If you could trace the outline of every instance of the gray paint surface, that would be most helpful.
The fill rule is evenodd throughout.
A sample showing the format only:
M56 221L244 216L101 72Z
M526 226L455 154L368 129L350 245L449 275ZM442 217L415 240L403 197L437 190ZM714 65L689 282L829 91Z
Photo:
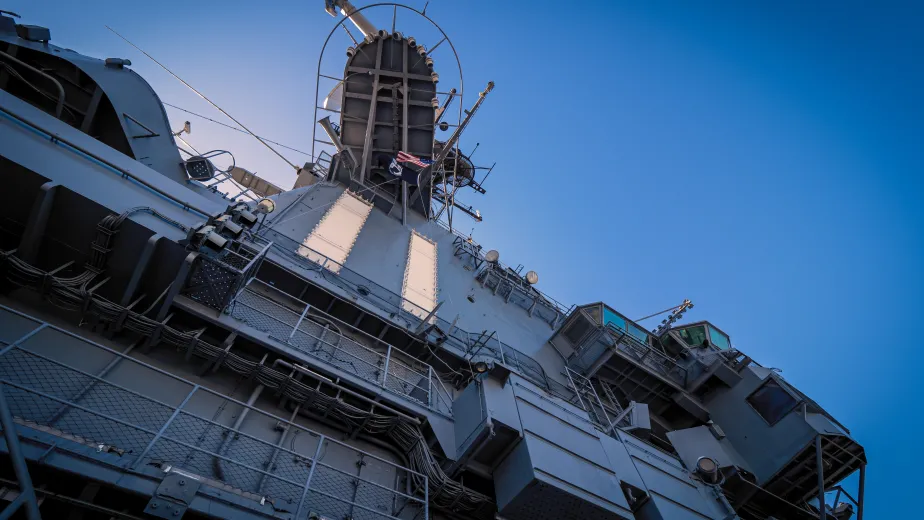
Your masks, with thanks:
M435 436L428 441L446 454L445 468L474 448L487 420L518 434L503 438L510 444L497 449L498 459L478 468L493 474L499 509L511 519L604 517L649 519L726 518L728 514L709 488L689 473L699 455L714 456L723 465L738 465L765 482L794 458L818 432L844 437L849 433L826 414L795 410L771 427L745 401L773 371L754 365L731 372L704 396L678 390L673 399L696 409L700 421L712 417L727 436L717 441L703 425L666 433L679 457L620 429L608 436L584 409L515 374L505 378L503 369L493 371L478 394L472 387L456 394L455 420L401 400L359 378L352 377L256 329L224 315L215 318L181 297L170 310L195 323L208 323L210 332L237 330L247 342L247 352L290 358L425 420ZM403 226L395 209L389 214L375 208L359 233L344 266L393 293L401 294L410 232L416 231L437 243L439 317L475 334L484 330L540 362L547 377L567 386L562 357L548 341L555 331L542 319L480 286L465 260L453 256L457 235L411 211ZM49 216L48 237L67 235L81 244L91 241L95 223L105 214L147 205L190 227L201 223L206 216L189 211L5 117L0 117L0 156L37 174L12 174L18 194L31 195L46 178L59 184ZM160 140L130 139L137 129L122 121L134 153L150 155L150 165L141 164L0 90L0 105L61 138L72 142L208 214L220 213L229 201L177 175L177 157L158 99L134 72L102 68L100 60L69 56L93 69L97 81L113 86L112 100L142 122L157 121ZM186 383L125 360L108 370L105 382L163 402L142 421L154 431L163 421L163 407L177 406L189 392L190 382L208 386L220 395L198 392L186 405L186 410L214 422L210 427L173 425L170 435L200 433L195 442L216 451L231 437L222 433L242 415L245 408L224 398L246 399L256 384L222 372L204 377L175 350L159 347L148 354L135 350L132 356L186 379ZM414 329L417 323L371 302L332 277L290 257L321 219L345 187L322 182L275 196L277 211L266 219L267 237L278 231L294 241L270 253L268 260L299 274L317 286L396 325ZM152 252L152 268L144 272L138 291L156 294L173 279L177 256L185 253L177 243L185 234L150 215L138 214L112 252L112 285L120 288L132 273L128 267L153 233L165 237ZM374 493L371 489L352 490L351 476L359 476L389 489L402 489L392 462L402 464L403 456L361 439L352 439L321 421L298 416L295 422L385 459L360 460L353 449L335 443L322 447L324 464L343 477L332 493ZM228 446L236 456L251 450L257 465L267 459L279 437L278 418L289 414L268 391L255 402L259 410L250 413ZM115 358L70 336L47 330L24 342L24 348L56 359L69 366L54 369L98 373ZM35 324L28 319L0 312L0 345L11 342ZM310 457L318 447L318 436L300 435L287 440L292 452ZM650 495L647 504L633 515L620 485L628 484ZM42 311L42 317L66 323L35 298L21 298L21 290L8 303ZM111 399L111 387L96 385L78 396L82 403L97 404ZM276 462L283 470L302 477L307 467L299 457L286 457ZM76 430L88 426L79 412L72 410L61 415L60 424ZM326 514L341 518L357 514L348 508L331 506ZM210 461L187 462L206 475L215 470ZM276 496L286 492L279 482L267 482L266 492ZM21 381L38 380L48 374L13 372ZM17 202L11 215L28 213L31 205ZM237 483L250 488L257 484L251 474ZM112 438L127 444L134 441L123 431ZM88 328L69 328L84 336L92 334ZM125 338L110 345L125 349ZM601 344L597 354L606 355L608 346ZM448 348L456 358L466 354Z
M725 431L728 439L737 450L748 462L759 482L765 482L787 463L814 437L814 429L809 426L798 410L794 410L772 427L745 401L746 397L759 387L764 381L758 374L762 373L769 377L770 372L760 367L749 367L742 372L743 378L742 382L726 392L718 393L706 403L710 410L714 421Z
M135 157L142 163L175 182L185 185L187 176L181 164L182 160L171 130L164 106L150 85L137 73L126 67L110 67L105 65L105 60L90 57L54 45L23 40L14 36L0 33L0 40L41 52L70 62L93 80L109 99L118 116L120 124ZM151 130L157 135L150 137ZM149 136L140 138L132 136Z
M76 155L62 146L53 143L4 117L0 117L0 132L5 136L0 142L0 154L32 171L39 172L71 190L99 203L117 213L139 206L151 206L175 220L191 227L205 221L205 217L181 208L139 184L120 178L118 174L99 164ZM133 160L72 127L0 90L0 104L27 119L115 164L140 177L154 186L211 214L219 213L225 208L201 196L197 195L153 170ZM140 214L131 218L153 231L175 240L186 238L181 231L150 215Z

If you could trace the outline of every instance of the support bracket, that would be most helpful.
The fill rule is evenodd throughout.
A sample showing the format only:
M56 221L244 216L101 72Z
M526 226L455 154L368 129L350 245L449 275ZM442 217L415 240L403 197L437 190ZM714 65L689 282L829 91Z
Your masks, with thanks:
M182 518L192 501L195 497L201 484L199 480L178 472L168 472L163 479L145 508L144 513L154 517L173 520Z

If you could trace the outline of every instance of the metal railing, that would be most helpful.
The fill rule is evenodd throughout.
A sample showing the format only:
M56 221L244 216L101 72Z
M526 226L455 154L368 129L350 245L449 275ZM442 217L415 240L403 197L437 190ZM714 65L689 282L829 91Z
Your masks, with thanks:
M355 296L368 301L385 312L403 319L410 329L415 327L423 321L416 313L406 310L406 306L416 306L413 302L405 300L399 295L314 250L311 256L320 259L316 262L308 257L297 254L298 248L307 248L303 244L271 228L265 228L261 232L264 236L272 241L272 248L306 269L317 272L326 280ZM437 325L446 336L446 343L470 357L474 351L480 349L477 355L484 356L508 366L539 385L548 388L547 378L540 364L535 359L496 339L485 348L477 342L482 335L468 332L437 316L432 316L431 321ZM419 310L421 316L426 316L429 312L418 306L415 310ZM333 264L339 265L336 273L327 267Z
M481 358L501 363L511 368L516 372L543 388L550 389L549 381L542 366L535 359L520 352L502 341L494 335L489 335L485 332L476 335L471 333L460 331L465 337L464 343L465 347L461 349L466 352L466 357L470 360Z
M252 280L251 284L241 291L230 306L230 315L269 335L273 339L406 399L447 416L452 417L452 398L433 368L385 342L367 335L374 347L365 345L344 334L342 328L353 328L298 300L259 280ZM260 292L277 295L296 302L300 310L293 309Z
M499 263L487 263L476 277L483 287L491 289L494 294L503 297L507 303L513 303L526 310L530 316L537 315L551 326L556 327L560 320L566 316L568 311L563 305L539 291L511 269Z
M588 413L590 418L598 428L608 433L615 427L600 398L591 380L565 366L565 372L575 396L578 401L578 405Z
M195 259L181 293L195 301L223 313L235 296L258 271L272 243L262 237L254 235L247 241L234 241L215 256L209 256L205 253L199 254Z
M92 446L101 454L118 456L122 471L136 471L152 465L165 469L178 468L197 477L203 484L227 491L227 485L245 498L270 501L276 510L292 512L296 519L306 519L310 511L330 518L366 518L371 519L428 518L428 477L224 395L57 328L43 324L39 332L0 351L0 399L4 398L17 429L33 428L67 439L55 444L57 450L66 450L69 442ZM89 358L110 362L97 376L74 366ZM248 416L247 423L237 422L232 427L221 423L236 413ZM66 349L54 349L63 335L80 340L79 346L68 340ZM4 422L4 434L9 436L12 429ZM376 468L363 474L364 465Z
M3 390L4 385L0 384L0 427L2 427L4 437L19 488L18 496L8 505L0 511L0 519L5 520L12 517L22 506L28 520L41 520L39 505L25 459L22 452L15 426L15 421Z
M57 91L57 96L55 108L55 117L61 119L65 105L66 96L65 91L60 82L50 75L43 71L32 66L5 52L0 51L0 61L7 60L12 62L42 77L54 85ZM32 88L51 99L47 94L37 88L20 75L13 68L8 69L11 75L24 82Z
M614 348L628 356L638 363L665 377L681 386L686 387L688 377L687 369L665 355L653 349L612 324L608 323L604 328L614 340Z
M472 252L478 254L480 260L484 260L483 249L478 243L471 241L471 237L462 234L455 229L451 229L445 221L438 219L435 222L441 227L452 234L456 237L472 245ZM576 307L575 305L567 306L549 295L537 289L533 288L550 306L562 315L562 317L569 315L572 310ZM499 261L495 264L504 271L510 267Z
M409 325L417 326L422 320L418 315L425 316L430 312L399 295L319 252L271 228L265 228L260 232L263 236L272 240L273 250L282 254L300 266L319 273L325 280L338 286L357 296L365 299L384 311L401 318ZM299 254L299 250L306 254L310 251L310 255Z

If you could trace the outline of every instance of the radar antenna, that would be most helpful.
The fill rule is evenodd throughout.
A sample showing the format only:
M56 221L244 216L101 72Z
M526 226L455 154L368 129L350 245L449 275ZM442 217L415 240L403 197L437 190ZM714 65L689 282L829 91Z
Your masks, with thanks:
M479 193L485 193L476 177L478 170L492 170L474 165L460 147L460 136L495 84L489 83L471 108L465 111L461 61L452 42L443 29L422 10L389 1L356 8L349 0L324 0L326 13L339 19L326 39L318 62L314 128L312 132L312 156L317 146L325 146L332 156L331 165L324 173L327 180L350 186L356 192L369 193L369 199L388 215L400 211L400 220L407 226L409 209L418 212L430 220L439 219L445 209L450 231L453 226L453 207L477 220L481 220L480 210L456 200L459 188L470 187ZM410 12L439 32L432 46L426 46L410 33L402 32L397 23L398 11ZM346 44L346 64L325 62L326 49L339 28L345 29L350 39ZM375 25L366 17L366 8L388 8L391 18L390 31ZM436 49L450 50L456 68L442 78L436 67ZM356 26L363 38L352 38L348 25ZM437 131L451 132L450 138L437 138ZM453 88L438 88L443 83L457 82ZM459 115L450 117L450 105ZM326 118L318 110L330 113Z
M654 334L659 336L670 329L671 325L680 319L685 311L694 307L694 305L689 299L685 299L681 304L655 313L636 320L636 323L667 313L671 314L663 320L659 326L651 330Z

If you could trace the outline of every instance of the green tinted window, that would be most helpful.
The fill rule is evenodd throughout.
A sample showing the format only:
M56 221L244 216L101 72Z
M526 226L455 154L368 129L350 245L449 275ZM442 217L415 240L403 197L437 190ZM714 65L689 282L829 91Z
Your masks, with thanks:
M666 334L660 338L660 342L664 350L670 354L675 355L682 351L683 349L678 341L670 334Z
M611 310L607 307L604 307L604 325L612 323L615 327L623 331L626 331L627 323L626 325L626 320Z
M690 347L702 347L706 341L706 331L704 326L696 326L682 329L681 328L678 332L682 340Z
M729 338L724 334L715 329L714 327L710 326L709 330L711 342L717 347L722 350L728 350L730 346Z

